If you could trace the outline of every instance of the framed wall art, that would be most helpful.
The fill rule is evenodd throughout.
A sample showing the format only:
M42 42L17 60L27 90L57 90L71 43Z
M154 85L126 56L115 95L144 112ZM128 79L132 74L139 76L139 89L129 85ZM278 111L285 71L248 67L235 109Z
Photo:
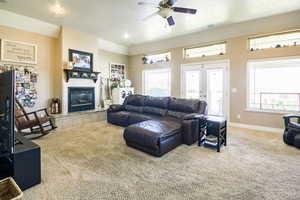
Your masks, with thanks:
M37 45L23 42L1 39L1 61L8 62L22 63L31 64L37 64Z
M70 49L69 50L69 61L71 64L74 70L90 71L91 73L93 70L93 54L91 53L81 51Z

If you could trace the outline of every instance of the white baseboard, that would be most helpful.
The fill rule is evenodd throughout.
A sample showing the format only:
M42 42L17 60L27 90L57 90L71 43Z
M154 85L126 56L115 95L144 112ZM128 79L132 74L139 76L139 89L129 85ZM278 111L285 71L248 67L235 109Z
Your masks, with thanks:
M277 133L281 133L281 135L284 131L284 129L268 127L255 125L244 124L240 123L230 122L229 121L228 126L242 128L255 130L260 131L270 132Z

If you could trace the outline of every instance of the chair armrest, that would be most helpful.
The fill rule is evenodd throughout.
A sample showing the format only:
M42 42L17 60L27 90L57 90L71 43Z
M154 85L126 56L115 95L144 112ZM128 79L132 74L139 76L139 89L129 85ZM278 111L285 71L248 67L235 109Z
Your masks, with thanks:
M26 115L25 115L16 116L16 118L20 118L25 117L29 115L35 115L33 116L37 117L37 113L39 112L43 112L44 111L47 116L49 116L48 112L46 108L42 108L44 109L40 109L32 112L25 113L27 114Z
M287 119L292 118L300 118L300 115L298 114L286 114L288 115L284 115L283 118Z
M297 118L298 120L299 125L300 123L300 115L298 114L288 114L283 116L284 120L285 128L287 128L289 123L290 123L290 119L293 118Z
M44 109L41 109L31 112L25 114L29 115L34 114L40 112L45 112L47 116L49 116L48 112L46 108L42 108Z
M109 110L108 108L107 112L114 112L123 111L124 109L123 105L115 104L114 105L110 105Z

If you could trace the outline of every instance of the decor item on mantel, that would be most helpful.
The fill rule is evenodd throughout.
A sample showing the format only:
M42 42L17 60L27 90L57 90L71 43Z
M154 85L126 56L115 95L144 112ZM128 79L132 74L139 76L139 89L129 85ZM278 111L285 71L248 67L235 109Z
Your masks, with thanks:
M77 79L88 79L92 80L96 83L98 79L98 74L100 74L100 72L91 72L78 70L70 69L64 69L64 70L66 73L66 81L68 82L70 78Z
M6 40L2 39L1 42L1 61L10 62L20 63L33 64L37 64L37 45L23 42Z
M36 90L37 77L38 75L36 71L36 68L32 66L17 65L7 64L0 64L0 73L4 71L6 71L14 69L16 72L16 89L15 94L16 92L16 98L22 105L22 106L31 108L35 106L37 98L37 88Z
M74 70L83 71L87 71L92 72L93 70L93 54L91 53L81 51L70 49L69 50L69 62L71 63L72 67Z

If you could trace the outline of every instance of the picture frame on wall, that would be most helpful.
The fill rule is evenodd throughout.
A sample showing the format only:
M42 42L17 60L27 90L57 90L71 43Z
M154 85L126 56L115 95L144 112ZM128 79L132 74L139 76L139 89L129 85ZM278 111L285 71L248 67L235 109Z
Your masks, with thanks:
M80 51L72 49L69 49L69 62L71 63L74 70L87 71L92 72L93 70L93 55L92 53Z
M122 80L126 79L126 75L125 70L126 72L126 68L125 64L111 63L110 64L110 79L113 80Z
M37 64L37 45L29 43L16 41L1 39L1 56L0 58L2 62L12 62L16 63L33 64Z

